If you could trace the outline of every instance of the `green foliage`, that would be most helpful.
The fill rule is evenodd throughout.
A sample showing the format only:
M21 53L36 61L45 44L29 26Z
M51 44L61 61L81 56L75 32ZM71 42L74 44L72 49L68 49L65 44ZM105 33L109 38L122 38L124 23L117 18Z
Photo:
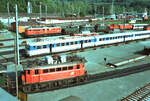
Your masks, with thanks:
M6 27L3 25L4 24L0 22L0 29L4 29Z
M48 13L65 14L75 14L79 16L84 16L88 14L90 14L94 15L95 13L100 14L102 14L102 7L106 8L105 9L105 14L110 14L110 12L112 0L0 0L0 12L5 13L7 12L7 2L8 4L9 2L10 12L15 12L15 8L14 7L16 3L18 5L18 9L19 13L25 13L27 10L27 2L30 1L32 5L33 14L34 13L39 13L39 9L40 3L41 1L42 9L42 13L46 12L45 11L45 5L47 5L48 11ZM125 7L127 12L128 11L136 11L140 13L145 11L144 10L146 7L149 11L150 9L150 1L148 0L113 0L115 1L114 6L115 13L118 14L123 12L123 8Z

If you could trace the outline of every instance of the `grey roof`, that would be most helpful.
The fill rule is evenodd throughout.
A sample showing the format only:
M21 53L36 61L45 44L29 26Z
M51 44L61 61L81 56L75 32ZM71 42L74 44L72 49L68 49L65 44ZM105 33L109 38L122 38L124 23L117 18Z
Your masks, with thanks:
M15 97L11 95L3 89L1 87L0 90L0 101L21 101L19 100Z
M65 98L58 101L83 101L83 100L76 96L69 96Z
M20 22L19 20L18 25L23 26L36 25L40 25L38 22L32 21L25 22L21 21ZM12 22L15 23L17 22Z

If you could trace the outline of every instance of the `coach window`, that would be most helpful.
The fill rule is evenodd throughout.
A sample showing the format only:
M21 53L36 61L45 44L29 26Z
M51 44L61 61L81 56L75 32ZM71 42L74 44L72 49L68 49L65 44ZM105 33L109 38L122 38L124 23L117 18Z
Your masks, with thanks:
M53 69L50 69L50 72L55 72L55 71L54 67Z
M77 69L80 69L80 65L77 65Z
M69 42L67 42L66 45L69 45Z
M67 70L72 70L73 68L73 66L71 66L67 68L69 69Z
M71 42L71 45L73 45L73 42Z
M56 46L60 46L60 43L57 43Z
M35 70L35 75L39 74L38 70Z
M43 72L44 73L48 73L48 69L44 69Z
M85 44L86 43L89 41L85 40Z
M76 42L75 40L75 44L78 44L77 40Z
M61 68L56 68L56 71L61 71Z
M67 70L67 67L63 67L62 69L63 71Z
M37 49L40 49L40 46L37 46Z
M47 45L43 45L43 48L47 48Z

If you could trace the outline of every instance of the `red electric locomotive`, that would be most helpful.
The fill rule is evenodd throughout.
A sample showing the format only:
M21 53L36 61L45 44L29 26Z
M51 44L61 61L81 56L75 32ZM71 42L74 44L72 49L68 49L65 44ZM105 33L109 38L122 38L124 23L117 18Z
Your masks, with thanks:
M25 36L29 36L42 35L53 35L58 34L62 32L61 29L62 31L61 27L39 27L35 28L27 28L25 31Z
M123 30L124 29L131 30L133 27L133 25L125 24L124 26L123 24L121 25L122 24L118 25L111 24L109 27L110 30L117 29Z
M50 56L46 57L46 62L44 61L35 62L35 63L39 65L37 66L33 64L34 62L31 62L27 64L22 65L24 66L24 70L21 74L22 88L24 92L29 92L34 88L38 89L38 90L42 88L40 87L44 87L43 86L48 88L54 86L59 86L59 84L63 85L63 83L73 81L71 80L75 80L76 82L80 79L84 79L85 75L86 75L86 71L84 67L85 59L77 56L62 56L55 58L54 58ZM79 79L74 79L77 78Z

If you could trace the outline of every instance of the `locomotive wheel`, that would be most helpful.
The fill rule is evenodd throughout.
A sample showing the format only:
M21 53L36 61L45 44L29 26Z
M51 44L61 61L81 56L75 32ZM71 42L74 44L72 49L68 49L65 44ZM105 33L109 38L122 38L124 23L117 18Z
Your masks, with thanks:
M44 84L46 83L42 84L39 84L38 87L40 89L44 89L49 88L49 84Z
M22 92L30 92L31 90L31 86L23 86L22 90L24 91Z
M31 87L31 91L35 91L39 89L39 88L38 84L33 85Z
M58 87L59 85L58 81L54 81L56 82L53 82L53 87Z
M62 80L62 86L64 86L68 85L68 80Z

